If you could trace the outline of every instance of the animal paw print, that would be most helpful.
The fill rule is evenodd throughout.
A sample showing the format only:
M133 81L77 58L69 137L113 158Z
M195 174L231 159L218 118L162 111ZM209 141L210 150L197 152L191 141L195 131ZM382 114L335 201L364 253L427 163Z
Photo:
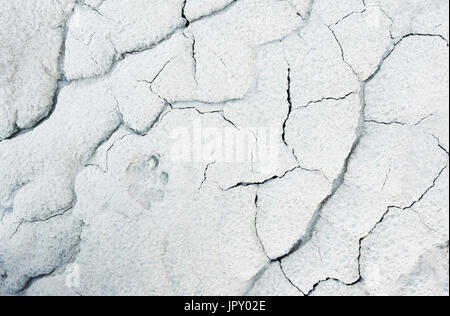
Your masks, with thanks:
M152 203L163 201L169 178L168 172L160 171L160 162L158 156L151 156L149 157L139 157L129 164L126 172L128 183L128 192L132 198L138 202L144 209L149 210L151 209Z

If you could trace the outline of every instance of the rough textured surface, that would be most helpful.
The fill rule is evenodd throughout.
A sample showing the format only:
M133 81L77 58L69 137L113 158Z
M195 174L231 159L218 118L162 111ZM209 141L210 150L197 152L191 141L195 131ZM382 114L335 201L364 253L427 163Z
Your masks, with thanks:
M25 0L13 1L1 0L2 12L0 16L0 22L2 26L0 33L0 40L2 44L0 51L0 141L18 132L32 128L47 116L54 109L54 96L58 80L61 76L61 69L60 64L64 56L64 42L66 31L66 20L74 4L73 0L58 1L54 0L45 0L29 1Z
M449 295L449 107L448 1L440 0L159 0L1 1L0 91L0 295L290 295L294 296Z

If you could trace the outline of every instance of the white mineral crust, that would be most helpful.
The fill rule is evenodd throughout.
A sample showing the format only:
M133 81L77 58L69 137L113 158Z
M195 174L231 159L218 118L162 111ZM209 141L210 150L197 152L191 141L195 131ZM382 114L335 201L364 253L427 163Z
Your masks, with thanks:
M0 295L199 295L314 296L449 295L449 4L447 0L19 0L0 0Z

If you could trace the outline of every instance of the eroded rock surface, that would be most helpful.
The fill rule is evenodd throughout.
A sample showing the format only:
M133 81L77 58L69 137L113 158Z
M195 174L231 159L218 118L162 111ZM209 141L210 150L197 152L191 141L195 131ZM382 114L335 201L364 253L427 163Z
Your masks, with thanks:
M25 1L27 0L11 1L1 1L2 11L0 22L2 26L0 33L0 40L2 44L0 51L0 141L18 132L32 128L46 117L53 110L58 86L57 82L61 77L61 63L65 55L64 45L67 29L66 30L67 20L74 5L75 0L65 0L61 1L51 0Z
M2 1L0 61L0 295L237 295L347 296L378 295L448 295L449 200L448 149L449 120L448 1L438 0L162 0Z

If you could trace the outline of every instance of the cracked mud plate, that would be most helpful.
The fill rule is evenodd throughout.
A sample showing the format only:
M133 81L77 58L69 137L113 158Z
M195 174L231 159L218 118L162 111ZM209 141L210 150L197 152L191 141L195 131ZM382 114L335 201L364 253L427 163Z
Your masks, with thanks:
M1 1L0 60L0 295L89 295L272 296L449 295L449 165L449 68L448 1L442 0L68 0Z

